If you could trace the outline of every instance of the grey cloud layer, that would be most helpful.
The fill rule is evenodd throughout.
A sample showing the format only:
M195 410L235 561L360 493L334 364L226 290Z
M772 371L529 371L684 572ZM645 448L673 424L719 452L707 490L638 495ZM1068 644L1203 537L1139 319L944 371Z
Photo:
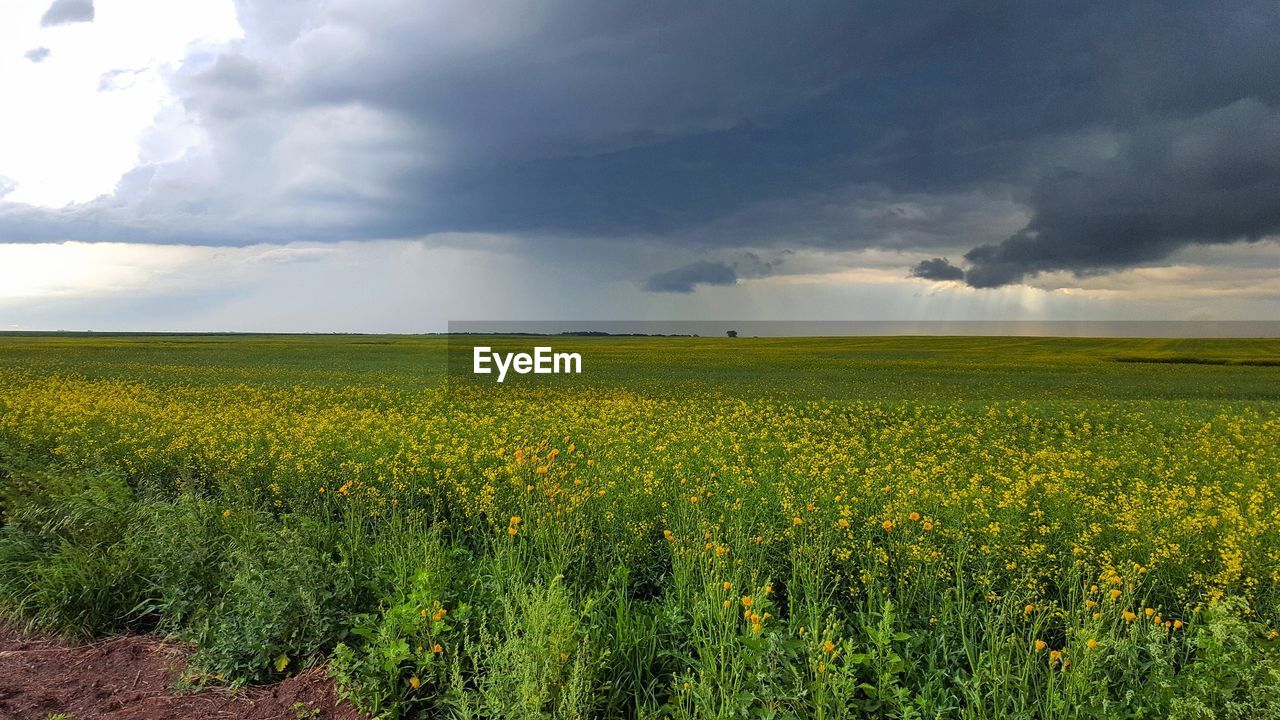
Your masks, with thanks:
M41 17L41 25L45 27L82 22L92 22L95 17L93 0L55 0Z
M733 268L719 262L704 261L652 275L644 284L644 290L651 292L692 293L698 285L731 285L737 282L737 275Z
M965 271L954 265L946 258L934 258L920 261L912 270L912 275L922 279L938 281L959 281L965 279Z
M723 258L746 248L895 248L964 258L963 269L938 257L921 263L915 275L992 287L1051 270L1093 272L1158 260L1185 245L1246 240L1275 232L1280 167L1276 129L1280 96L1280 7L1271 1L1206 4L911 3L553 3L476 5L462 2L240 1L245 40L214 55L193 55L172 81L184 107L210 137L208 151L146 164L123 179L115 194L59 211L0 205L0 234L7 239L117 239L213 243L406 237L446 231L502 232L528 237L527 253L544 252L546 236L705 250ZM732 265L711 260L667 271L677 260L645 270L651 289L684 292Z

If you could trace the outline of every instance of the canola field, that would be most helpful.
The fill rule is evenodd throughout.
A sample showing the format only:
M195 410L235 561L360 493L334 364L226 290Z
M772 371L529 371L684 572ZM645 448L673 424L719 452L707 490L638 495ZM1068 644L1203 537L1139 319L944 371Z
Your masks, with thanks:
M346 696L373 717L441 718L1276 718L1280 708L1280 341L984 338L484 338L484 344L527 350L538 343L583 355L583 374L479 379L457 368L476 338L357 336L4 336L0 346L0 614L35 627L85 636L124 631L156 632L199 646L184 684L258 683L324 662Z

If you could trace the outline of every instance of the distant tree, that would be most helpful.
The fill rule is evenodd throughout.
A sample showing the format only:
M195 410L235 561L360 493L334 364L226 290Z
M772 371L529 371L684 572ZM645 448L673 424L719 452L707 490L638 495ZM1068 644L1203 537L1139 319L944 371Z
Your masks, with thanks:
M728 338L735 338L738 336L738 332L735 330L728 330L726 334Z

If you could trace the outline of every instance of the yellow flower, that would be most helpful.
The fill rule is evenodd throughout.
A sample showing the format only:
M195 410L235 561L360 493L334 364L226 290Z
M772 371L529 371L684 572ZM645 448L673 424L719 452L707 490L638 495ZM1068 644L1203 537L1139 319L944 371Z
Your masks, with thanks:
M1024 608L1024 614L1030 615L1034 610L1034 605L1030 604L1026 604Z
M746 608L750 608L753 604L753 600L751 596L742 596L741 601L742 605Z
M1119 598L1121 594L1121 590L1112 588L1109 592L1109 595L1112 600L1115 600Z
M833 653L836 647L836 645L831 640L826 640L823 644L823 649L825 653L829 655Z
M1149 607L1144 610L1144 612L1147 617L1151 617L1155 614L1155 610Z
M418 676L415 675L410 677L408 682L412 688L416 690L421 687L421 682Z
M233 512L229 509L224 509L224 511L222 511L221 515L224 519L230 517L232 513Z
M507 531L510 536L514 536L518 533L518 529L514 526L510 526Z
M1180 629L1184 626L1183 622L1176 618L1173 622L1172 626L1174 630Z
M731 582L725 580L722 584L723 589L727 591L727 590L731 590L733 586Z
M1129 610L1125 610L1122 614L1123 619L1127 622L1133 622L1136 618L1136 614Z
M923 530L927 532L933 530L934 526L931 522L926 521L922 525Z
M1042 651L1048 646L1043 640L1037 639L1034 642L1034 648L1036 652Z
M890 520L886 520L882 523L882 527L886 533L892 532L894 528L894 523Z
M846 519L842 518L837 521L838 526L842 528L849 528L849 523Z
M910 520L914 522L919 521L920 517L918 512L913 511L908 516Z
M1096 649L1098 645L1097 640L1091 638L1086 642L1086 646L1090 649Z
M803 525L803 520L799 517L798 516L793 518L793 525L795 526L799 526Z
M433 644L432 652L435 654L441 654L443 651L443 647L439 643Z

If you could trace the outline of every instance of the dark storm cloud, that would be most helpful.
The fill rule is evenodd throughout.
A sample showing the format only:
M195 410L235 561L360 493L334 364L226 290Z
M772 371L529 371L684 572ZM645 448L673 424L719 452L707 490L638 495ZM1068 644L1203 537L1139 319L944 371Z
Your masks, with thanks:
M644 282L643 289L649 292L676 293L692 293L698 285L732 285L736 283L737 276L733 268L718 262L703 261L653 275Z
M41 25L45 27L82 22L93 22L95 15L93 0L55 0L41 17Z
M965 271L954 265L946 258L934 258L921 261L911 269L911 276L919 278L937 281L956 281L965 279Z
M1036 213L1027 227L1000 243L979 246L967 253L966 281L977 288L1013 284L1039 272L1057 270L1085 272L1113 269L1162 259L1186 245L1249 241L1280 233L1280 111L1251 98L1191 119L1154 124L1125 137L1115 155L1087 168L1052 173L1035 185L1029 201Z
M34 63L39 63L47 59L51 52L49 48L45 47L38 47L28 51L24 55L25 58Z
M731 254L746 248L911 249L927 257L964 251L970 285L998 285L1050 270L1091 272L1157 260L1188 244L1246 240L1274 231L1276 167L1271 129L1280 100L1280 6L1271 1L1213 3L883 2L605 4L576 2L491 5L482 13L466 2L242 0L236 6L246 37L213 55L192 55L173 79L174 91L211 140L209 155L138 168L108 197L60 211L0 212L0 237L165 240L217 243L414 236L445 231L501 232L530 238L525 252L544 252L543 237L572 237ZM955 279L956 268L925 261L915 274Z

